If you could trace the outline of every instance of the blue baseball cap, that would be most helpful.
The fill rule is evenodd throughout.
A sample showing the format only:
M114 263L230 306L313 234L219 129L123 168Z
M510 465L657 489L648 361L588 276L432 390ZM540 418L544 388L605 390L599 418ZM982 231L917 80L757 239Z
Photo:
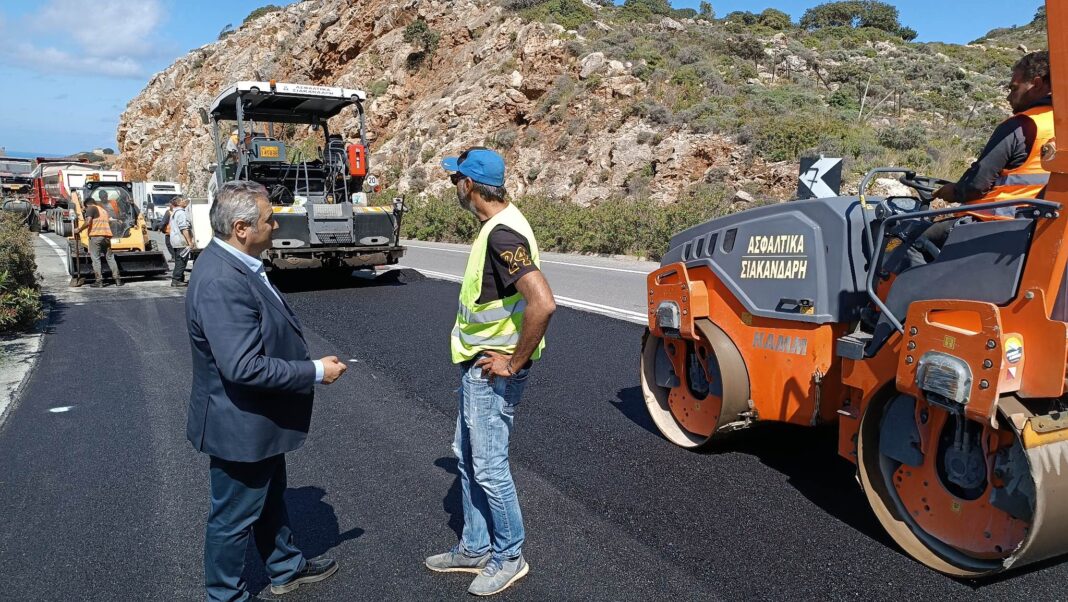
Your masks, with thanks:
M503 186L505 182L504 176L505 170L505 161L497 152L488 149L476 148L467 150L458 157L445 157L440 164L446 171L459 173L479 183L491 186Z

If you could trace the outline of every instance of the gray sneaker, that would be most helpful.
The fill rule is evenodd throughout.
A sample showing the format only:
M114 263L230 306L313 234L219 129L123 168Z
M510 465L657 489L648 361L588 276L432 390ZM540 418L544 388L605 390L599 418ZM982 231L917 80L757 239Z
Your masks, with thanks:
M488 551L480 556L469 556L462 551L458 543L448 552L428 557L425 561L426 567L435 572L462 572L479 573L489 560L492 554Z
M506 589L515 583L529 572L529 565L521 554L517 559L507 560L492 559L485 566L469 587L468 592L475 595L484 596L494 595Z

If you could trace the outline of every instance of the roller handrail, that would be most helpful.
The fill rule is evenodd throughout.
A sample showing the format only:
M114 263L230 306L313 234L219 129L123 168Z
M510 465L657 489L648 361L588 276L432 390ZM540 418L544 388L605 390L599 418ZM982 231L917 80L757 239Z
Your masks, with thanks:
M1061 207L1061 203L1037 199L1021 199L1000 201L949 208L891 215L885 218L880 222L877 232L877 239L881 242L884 236L887 224L907 218L911 219L980 211L1005 207L1020 206L1029 206L1036 207L1033 218L1054 218ZM865 283L865 290L870 299L889 320L898 332L904 333L903 325L875 293L874 280L884 249L882 243L874 252Z

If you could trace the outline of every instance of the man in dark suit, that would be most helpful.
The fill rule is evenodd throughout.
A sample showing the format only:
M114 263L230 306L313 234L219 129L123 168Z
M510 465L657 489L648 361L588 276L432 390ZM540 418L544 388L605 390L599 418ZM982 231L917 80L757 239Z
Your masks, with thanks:
M265 188L257 183L239 181L223 184L211 209L210 219L215 238L198 258L191 276L186 308L194 371L186 435L196 449L210 456L211 511L207 523L205 545L205 575L208 601L237 601L261 599L248 593L242 575L249 533L254 533L256 546L271 579L271 593L284 594L306 584L324 580L337 571L337 562L327 559L306 559L294 543L283 495L286 487L285 453L300 448L306 437L311 419L314 384L332 384L347 368L334 356L311 361L299 320L276 289L269 282L259 255L270 247L273 230L277 227Z

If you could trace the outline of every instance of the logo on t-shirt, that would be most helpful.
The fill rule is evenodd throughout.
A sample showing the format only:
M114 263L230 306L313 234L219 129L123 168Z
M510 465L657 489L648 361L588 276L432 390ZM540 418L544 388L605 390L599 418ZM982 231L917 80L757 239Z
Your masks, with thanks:
M523 268L533 265L527 250L524 246L519 246L514 250L507 250L500 253L501 258L508 264L509 274L514 274Z

